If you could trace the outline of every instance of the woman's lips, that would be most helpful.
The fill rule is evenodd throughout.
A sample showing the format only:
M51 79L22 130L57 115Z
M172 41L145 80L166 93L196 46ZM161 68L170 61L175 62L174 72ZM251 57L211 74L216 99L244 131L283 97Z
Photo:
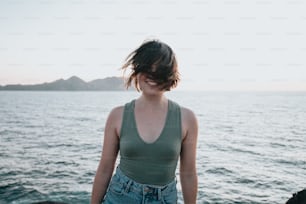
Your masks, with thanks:
M145 80L145 82L151 86L156 86L157 84L157 83L151 80Z

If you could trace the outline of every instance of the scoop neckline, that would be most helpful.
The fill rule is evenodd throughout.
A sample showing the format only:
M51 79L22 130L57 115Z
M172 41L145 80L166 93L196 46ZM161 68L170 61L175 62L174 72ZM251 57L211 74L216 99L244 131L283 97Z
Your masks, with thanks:
M157 143L160 139L162 137L167 125L168 121L169 114L170 110L170 101L171 100L167 99L167 113L165 121L161 131L158 137L152 142L147 142L143 139L139 133L137 124L135 114L135 101L137 100L133 100L132 104L133 110L133 120L135 127L138 139L142 141L142 143L146 144L147 145L152 145Z

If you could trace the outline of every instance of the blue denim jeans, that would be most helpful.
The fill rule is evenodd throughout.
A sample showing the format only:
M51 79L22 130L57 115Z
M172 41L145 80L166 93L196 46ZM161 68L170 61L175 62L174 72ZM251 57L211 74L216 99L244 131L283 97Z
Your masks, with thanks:
M124 175L118 166L116 172L111 180L106 194L104 198L103 204L177 204L177 191L176 186L177 182L175 180L168 184L164 186L158 186L142 184L138 183Z

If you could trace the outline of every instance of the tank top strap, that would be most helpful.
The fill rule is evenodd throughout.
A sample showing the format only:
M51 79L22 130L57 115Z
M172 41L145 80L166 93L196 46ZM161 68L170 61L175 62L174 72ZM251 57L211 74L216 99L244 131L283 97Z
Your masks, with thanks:
M169 100L169 110L170 118L169 116L170 122L171 122L177 125L180 125L181 119L181 109L180 107L176 102Z
M134 114L134 108L135 100L130 101L132 102L127 103L124 105L124 109L122 121L120 134L120 138L126 134L122 134L126 131L129 131L135 129L136 131L136 128L133 120Z

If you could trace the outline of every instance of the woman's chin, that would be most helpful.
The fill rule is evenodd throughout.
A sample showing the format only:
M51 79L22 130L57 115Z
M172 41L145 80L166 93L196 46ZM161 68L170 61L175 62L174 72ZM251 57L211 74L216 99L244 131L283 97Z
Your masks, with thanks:
M142 93L144 94L151 95L160 95L164 92L160 90L158 86L153 86L155 87L149 87L151 88L147 87L142 89Z

